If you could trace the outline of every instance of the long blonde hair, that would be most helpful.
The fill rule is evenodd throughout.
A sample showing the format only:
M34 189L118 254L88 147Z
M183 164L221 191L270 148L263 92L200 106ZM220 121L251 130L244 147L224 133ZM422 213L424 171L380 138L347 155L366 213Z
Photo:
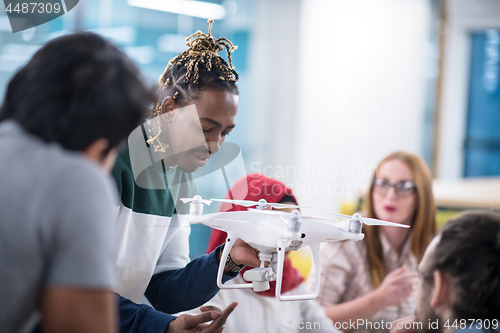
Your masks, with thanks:
M377 168L373 173L368 194L366 198L366 205L365 210L368 217L377 218L373 204L373 182L377 175L377 170L385 163L392 160L397 159L406 164L410 170L416 183L417 207L411 224L410 231L412 235L411 240L411 250L419 263L425 250L432 238L436 233L436 220L435 216L436 210L432 189L432 177L429 169L423 159L410 153L399 151L386 156L378 165ZM385 265L380 237L380 229L376 226L364 227L365 239L367 250L367 259L373 288L378 288L388 272Z

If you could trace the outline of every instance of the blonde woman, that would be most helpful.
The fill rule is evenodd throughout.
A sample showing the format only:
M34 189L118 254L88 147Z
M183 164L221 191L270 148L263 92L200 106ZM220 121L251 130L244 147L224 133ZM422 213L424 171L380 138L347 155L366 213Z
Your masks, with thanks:
M324 244L321 249L321 263L322 267L320 293L317 299L325 308L326 315L346 331L354 329L358 332L389 332L388 324L393 320L414 314L415 304L412 295L417 277L416 268L426 248L436 231L435 208L432 191L432 180L430 172L424 161L419 157L406 152L394 152L381 161L372 177L366 201L366 216L409 225L410 229L378 226L364 227L365 239L359 242L347 241ZM313 271L307 281L313 286L315 280Z

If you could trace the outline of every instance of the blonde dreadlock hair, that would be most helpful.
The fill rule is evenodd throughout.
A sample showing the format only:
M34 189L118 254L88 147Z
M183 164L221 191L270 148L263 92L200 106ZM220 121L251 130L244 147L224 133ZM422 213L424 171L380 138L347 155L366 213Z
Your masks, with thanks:
M208 35L199 31L186 38L188 48L171 60L169 62L164 73L161 76L158 83L161 97L155 104L153 108L153 114L156 116L161 114L161 104L164 97L171 95L177 103L182 105L196 99L200 91L204 89L210 89L228 91L238 95L238 90L235 84L239 77L232 64L231 53L238 48L233 45L231 41L223 37L215 39L211 34L213 20L208 20L209 24L209 28ZM217 54L225 48L229 64Z
M232 60L231 53L238 48L230 41L224 37L216 38L211 35L213 20L208 20L209 26L208 35L199 31L186 38L188 48L170 61L158 82L159 90L158 99L154 104L152 110L152 117L157 117L161 115L161 107L163 99L167 96L171 96L179 106L184 106L198 98L201 91L205 89L211 89L221 91L226 91L238 95L238 90L236 83L239 77L232 64ZM165 151L165 145L157 140L161 131L159 128L155 131L151 129L148 143L155 141L154 145L156 151ZM217 54L225 48L227 54L228 62Z

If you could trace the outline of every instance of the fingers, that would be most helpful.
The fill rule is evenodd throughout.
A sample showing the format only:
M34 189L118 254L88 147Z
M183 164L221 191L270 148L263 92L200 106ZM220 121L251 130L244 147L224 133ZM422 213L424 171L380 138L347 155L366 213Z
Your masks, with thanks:
M394 288L395 288L401 291L406 290L410 291L409 292L413 291L416 287L418 279L418 275L411 273L407 273L404 275L399 277L394 279L395 280L390 281L390 285Z
M405 272L407 273L400 274L396 276L391 279L391 283L399 284L400 283L406 283L411 284L416 280L418 279L418 273L414 272Z
M404 273L406 269L406 265L402 265L402 266L396 269L389 274L387 275L398 275Z
M406 300L413 295L416 288L416 284L412 283L408 284L406 284L404 285L399 287L398 294L399 301L402 302Z
M418 279L418 273L413 271L404 272L405 267L404 265L388 274L384 280L387 283L392 284L409 283L413 283L417 281Z
M184 323L183 328L186 329L192 329L198 327L199 325L209 321L213 320L212 316L214 313L217 317L219 315L218 314L212 311L208 311L210 312L204 312L198 315L183 315L179 316L177 320L182 318L182 320Z
M211 319L214 320L218 318L221 313L221 310L218 308L214 306L201 306L200 309L201 312L211 312Z
M215 311L220 314L221 312L221 311L218 307L212 306L201 306L200 309L201 312L214 311Z
M221 312L217 319L216 319L207 327L202 330L202 332L209 333L216 333L221 331L224 327L224 325L228 317L236 307L238 304L237 302L233 302Z
M398 296L397 294L398 304L403 302L411 296L413 292L413 288L409 287L410 288L405 288L399 291Z
M413 271L406 271L406 267L405 265L393 271L387 275L380 287L383 289L384 299L387 305L395 305L399 304L409 298L412 294L416 287L418 279L418 273Z
M258 256L258 252L253 248L242 240L238 238L235 242L231 250L230 255L233 261L237 264L242 264L246 266L256 267L260 267L260 260Z
M237 302L233 302L222 311L220 315L214 322L218 322L224 324L227 319L227 318L234 310L237 306L238 304Z
M406 266L407 265L404 265L394 270L388 274L387 273L386 279L390 279L399 277L405 274Z

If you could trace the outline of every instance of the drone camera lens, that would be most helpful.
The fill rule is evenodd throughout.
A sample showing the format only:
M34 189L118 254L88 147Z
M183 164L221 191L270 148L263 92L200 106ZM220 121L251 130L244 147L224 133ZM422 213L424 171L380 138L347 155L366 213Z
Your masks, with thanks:
M304 233L302 233L301 236L301 238L305 238L306 234Z

